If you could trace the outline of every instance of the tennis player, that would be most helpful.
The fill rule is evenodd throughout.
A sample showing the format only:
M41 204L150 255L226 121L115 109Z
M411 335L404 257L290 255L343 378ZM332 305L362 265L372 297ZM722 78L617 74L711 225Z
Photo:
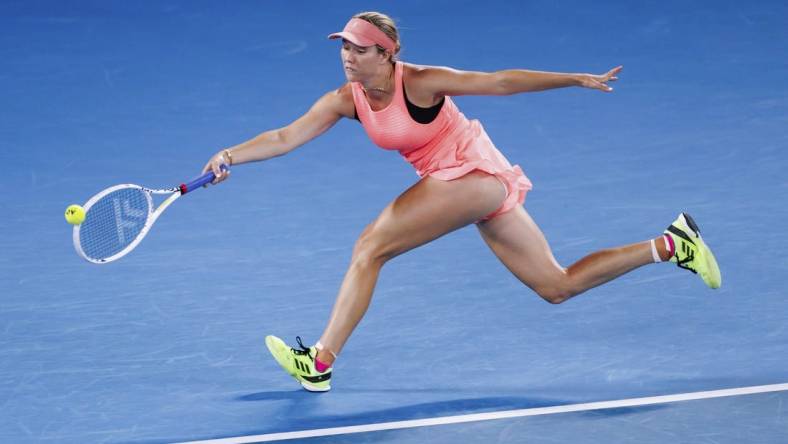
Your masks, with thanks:
M498 151L479 121L465 118L450 97L466 95L507 95L574 86L609 92L622 67L616 67L602 75L551 73L516 69L487 73L405 63L397 60L400 44L397 28L388 16L373 11L354 15L342 30L328 37L342 40L341 61L348 83L318 99L308 112L284 128L267 131L243 143L217 152L203 169L215 172L217 184L231 174L220 169L220 164L237 165L283 155L324 133L342 118L357 119L372 141L383 149L396 150L415 168L421 179L389 204L359 236L331 315L319 342L309 348L297 337L298 347L291 348L277 337L268 336L265 343L279 364L308 391L329 391L333 363L368 308L380 270L388 260L467 225L475 224L481 235L500 261L521 281L549 303L557 304L646 264L668 261L699 275L708 287L719 288L722 279L715 259L691 217L683 212L660 236L633 244L594 252L566 268L558 264L543 234L522 205L532 185L520 167L512 164Z

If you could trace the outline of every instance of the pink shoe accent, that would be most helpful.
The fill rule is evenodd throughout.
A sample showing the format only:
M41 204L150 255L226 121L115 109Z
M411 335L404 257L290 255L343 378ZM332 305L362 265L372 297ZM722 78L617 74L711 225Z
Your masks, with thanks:
M675 244L671 236L667 235L668 234L663 234L663 235L665 239L665 243L666 249L667 249L669 254L669 258L674 256L675 252Z
M320 361L319 359L315 358L315 367L318 372L322 373L329 369L331 367L330 366Z

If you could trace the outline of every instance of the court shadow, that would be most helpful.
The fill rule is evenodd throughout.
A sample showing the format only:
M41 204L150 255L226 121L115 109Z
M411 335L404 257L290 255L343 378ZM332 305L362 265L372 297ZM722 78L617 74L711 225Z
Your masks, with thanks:
M278 391L258 392L240 396L234 399L240 401L269 401L292 400L294 401L316 396L316 394L306 392L300 388L295 390L283 391Z
M568 402L554 399L522 397L502 397L465 398L449 400L419 403L384 409L367 411L349 415L324 415L313 419L322 426L339 422L360 423L398 421L435 417L460 415L508 410L526 409L567 404Z
M302 389L296 389L287 391L268 391L252 393L236 397L235 400L240 401L269 401L305 399L316 396L320 396L320 393L311 393L307 392ZM451 392L456 393L456 389L444 388L446 389L370 389L366 390L362 389L351 389L343 391L346 393L361 393L382 394L387 392L400 394L405 393L446 393Z
M333 415L316 415L313 409L315 401L319 399L320 395L300 390L259 392L237 397L237 401L274 401L289 400L294 402L288 407L284 406L285 411L292 410L302 426L306 422L315 427L331 427L362 423L400 421L440 416L449 416L510 410L529 409L543 407L552 407L577 403L582 401L563 400L550 398L522 397L507 397L503 396L491 397L467 398L410 404L392 408L366 411L351 414ZM592 417L612 417L659 410L667 406L659 405L614 408L568 413ZM416 398L419 394L439 392L444 390L418 389L412 391L399 389L398 393L413 392ZM370 397L380 394L380 390L369 390ZM303 413L309 412L308 416Z
M515 410L566 405L577 403L575 401L544 398L522 397L484 397L480 398L467 398L414 404L385 409L374 410L347 415L315 415L312 411L312 418L304 420L310 424L310 428L334 427L338 425L345 425L397 421L403 421L417 419ZM616 417L648 411L654 411L667 407L663 405L652 405L640 407L606 409L584 412L564 413L568 415L574 414L587 415L591 417Z

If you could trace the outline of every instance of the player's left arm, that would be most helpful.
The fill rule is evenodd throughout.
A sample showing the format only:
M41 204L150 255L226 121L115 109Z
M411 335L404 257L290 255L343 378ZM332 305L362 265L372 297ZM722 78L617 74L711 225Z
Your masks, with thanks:
M462 71L446 67L418 67L412 77L420 90L432 94L437 97L446 96L475 95L507 95L574 86L596 89L606 92L613 91L607 83L618 80L617 76L624 67L618 66L601 75L546 72L514 69L491 72Z

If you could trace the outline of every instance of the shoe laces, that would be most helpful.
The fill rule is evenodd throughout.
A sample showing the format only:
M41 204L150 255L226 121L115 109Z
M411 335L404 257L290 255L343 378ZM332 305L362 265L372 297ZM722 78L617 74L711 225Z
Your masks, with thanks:
M298 335L296 338L298 345L301 349L291 348L294 354L299 355L305 355L309 357L310 359L314 359L311 355L311 350L302 343L302 339Z

